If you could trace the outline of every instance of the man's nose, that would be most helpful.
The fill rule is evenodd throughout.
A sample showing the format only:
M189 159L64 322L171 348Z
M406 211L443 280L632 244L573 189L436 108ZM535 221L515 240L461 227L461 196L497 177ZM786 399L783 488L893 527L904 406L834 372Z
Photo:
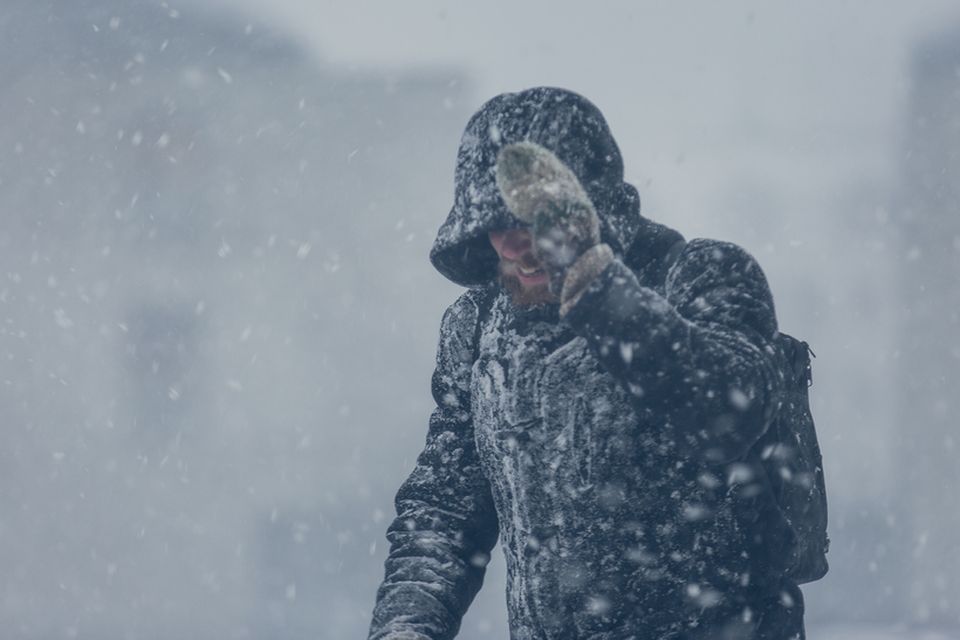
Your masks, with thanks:
M509 260L516 260L525 254L530 251L532 245L529 232L523 231L517 232L509 232L504 238L502 248L503 257Z

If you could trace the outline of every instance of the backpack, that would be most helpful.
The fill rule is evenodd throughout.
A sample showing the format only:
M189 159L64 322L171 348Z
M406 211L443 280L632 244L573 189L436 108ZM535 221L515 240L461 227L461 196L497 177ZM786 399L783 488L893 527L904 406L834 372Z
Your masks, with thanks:
M747 458L759 459L759 465L764 471L778 511L792 534L792 541L786 551L786 576L799 584L815 581L823 577L828 569L827 501L821 454L809 403L808 389L812 384L811 359L812 352L807 343L781 332L774 341L783 370L784 385L778 409L767 430L751 448Z
M815 356L807 343L781 332L774 340L775 355L780 365L784 382L779 403L769 427L737 464L749 468L752 479L733 488L745 511L752 513L746 518L758 523L760 529L754 539L764 550L770 566L783 567L783 575L799 585L821 579L828 571L827 554L830 542L827 533L827 511L826 492L821 455L809 402L808 388L812 385L811 355ZM688 243L682 239L673 243L653 279L663 278ZM765 485L770 495L758 495L757 488Z

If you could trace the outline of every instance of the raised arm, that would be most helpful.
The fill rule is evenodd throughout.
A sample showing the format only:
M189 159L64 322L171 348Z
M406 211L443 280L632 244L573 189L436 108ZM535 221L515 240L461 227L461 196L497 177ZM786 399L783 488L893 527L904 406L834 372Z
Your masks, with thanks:
M674 430L676 443L709 462L723 463L740 457L764 433L777 408L782 375L774 342L777 330L772 298L765 277L754 259L736 245L699 239L688 243L667 273L664 296L640 284L632 271L601 240L599 218L577 175L549 150L527 141L502 147L497 158L497 183L506 205L515 216L531 226L538 257L550 276L550 287L561 299L560 315L587 341L603 364L626 388L639 412L655 414L664 428Z
M623 383L639 410L655 413L666 426L676 431L676 441L710 462L727 462L740 456L764 433L777 407L782 378L775 342L777 327L773 302L765 276L754 259L737 245L708 240L693 240L684 249L666 276L665 297L639 284L632 271L601 244L591 249L570 269L572 283L564 307L566 321L586 339L607 370Z
M379 589L369 636L371 640L445 640L456 636L462 617L481 586L490 552L497 539L498 525L489 486L480 466L474 442L469 392L477 322L477 291L469 291L449 308L443 318L435 372L432 381L432 392L437 405L431 417L425 446L412 473L400 488L395 500L397 516L387 531L390 552L385 564L385 577Z

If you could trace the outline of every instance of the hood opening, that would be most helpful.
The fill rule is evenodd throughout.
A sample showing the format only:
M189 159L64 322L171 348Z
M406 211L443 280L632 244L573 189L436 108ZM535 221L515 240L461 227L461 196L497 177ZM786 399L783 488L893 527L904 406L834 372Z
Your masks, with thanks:
M620 152L606 122L598 108L579 94L559 88L539 87L520 92L501 94L486 102L469 121L462 137L457 157L454 204L439 231L430 253L431 262L447 279L465 286L484 284L496 278L498 257L487 239L488 231L523 226L506 208L495 182L495 163L500 147L525 140L548 148L571 168L580 180L596 208L600 221L602 238L620 255L624 253L641 223L639 195L633 187L623 182L623 164Z

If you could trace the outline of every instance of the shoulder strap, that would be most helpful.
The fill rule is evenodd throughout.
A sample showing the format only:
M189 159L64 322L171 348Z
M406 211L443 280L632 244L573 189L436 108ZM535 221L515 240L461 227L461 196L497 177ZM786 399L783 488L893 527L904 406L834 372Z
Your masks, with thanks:
M483 325L490 313L494 302L497 296L498 288L494 285L489 284L471 289L475 292L474 299L477 309L477 318L474 330L473 349L473 358L475 362L478 357L480 336Z

